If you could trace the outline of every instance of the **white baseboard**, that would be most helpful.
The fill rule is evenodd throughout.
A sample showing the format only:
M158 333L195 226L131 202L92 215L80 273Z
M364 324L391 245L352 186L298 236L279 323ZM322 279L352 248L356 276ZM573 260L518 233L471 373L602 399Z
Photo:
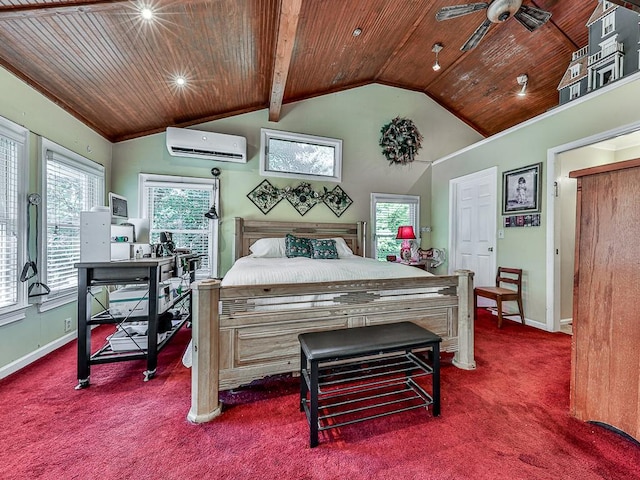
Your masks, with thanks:
M0 368L0 379L4 378L16 372L37 360L52 352L75 339L77 335L77 331L74 331L48 344L43 346L21 358L14 361L5 366Z
M525 325L540 329L546 331L550 331L547 327L546 323L532 320L525 317ZM521 324L520 318L516 317L503 317L503 321L512 321ZM493 310L490 310L492 314L497 317L497 311ZM515 314L517 315L517 311Z

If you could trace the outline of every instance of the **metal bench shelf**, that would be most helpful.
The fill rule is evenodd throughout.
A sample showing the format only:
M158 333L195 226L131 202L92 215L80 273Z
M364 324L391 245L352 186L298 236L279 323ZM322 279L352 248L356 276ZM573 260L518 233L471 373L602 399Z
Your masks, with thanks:
M300 410L305 412L310 428L310 447L318 445L318 432L420 408L432 408L433 417L440 414L439 345L440 337L410 322L401 322L396 324L371 326L345 330L306 333L299 336L301 347L301 369ZM418 381L431 379L431 393ZM419 355L413 349L429 349Z

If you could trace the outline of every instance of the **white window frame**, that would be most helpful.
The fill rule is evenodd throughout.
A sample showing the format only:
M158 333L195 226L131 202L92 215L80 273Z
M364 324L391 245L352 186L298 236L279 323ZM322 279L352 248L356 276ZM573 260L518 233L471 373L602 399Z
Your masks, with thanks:
M579 97L581 93L580 90L580 84L579 82L569 86L569 97L571 100Z
M27 248L26 227L28 179L29 175L29 130L0 116L0 136L16 142L17 147L15 195L14 199L16 203L16 233L17 237L16 250L16 273L14 281L15 295L15 302L0 308L0 326L6 325L25 318L25 310L28 306L28 282L23 282L19 280L22 269L28 258Z
M99 181L96 194L97 205L104 205L105 191L105 167L50 140L40 137L41 180L42 200L40 211L40 245L39 260L41 272L41 282L47 284L48 275L47 262L48 257L47 246L48 241L47 234L48 223L47 212L47 185L48 159L50 155L55 156L55 160L79 171L97 177ZM49 295L38 297L39 311L43 312L51 309L77 300L77 274L76 277L76 284L57 291L52 290ZM78 253L77 261L81 261ZM85 206L87 210L92 206Z
M205 187L211 189L213 200L219 219L209 221L209 243L208 247L209 265L209 272L205 275L198 275L198 278L203 278L207 276L218 279L219 273L219 225L221 216L220 207L220 197L219 178L210 179L140 173L138 181L138 210L140 218L148 218L148 198L145 192L145 188L154 187L195 188L201 188ZM207 212L202 212L203 215Z
M614 32L615 30L615 12L611 12L602 18L602 38Z
M572 79L577 77L580 73L580 66L581 66L578 62L578 64L572 66L570 70L571 71L570 76Z
M601 69L597 71L598 77L598 82L597 87L602 87L608 84L617 80L616 75L615 65L612 64L608 66ZM604 77L607 72L611 72L611 77L610 81L606 84L604 82Z
M377 259L377 230L376 207L378 203L393 203L415 205L415 216L414 221L412 224L416 237L416 241L419 245L420 241L420 196L412 195L391 194L379 193L371 193L371 237L372 253L371 251L372 258ZM393 232L390 235L395 236Z
M342 140L338 139L267 129L262 128L261 133L260 158L260 175L265 176L291 178L340 183L342 176ZM334 154L334 164L333 175L319 175L289 171L284 171L269 169L267 165L268 155L268 146L271 139L323 146L333 148Z

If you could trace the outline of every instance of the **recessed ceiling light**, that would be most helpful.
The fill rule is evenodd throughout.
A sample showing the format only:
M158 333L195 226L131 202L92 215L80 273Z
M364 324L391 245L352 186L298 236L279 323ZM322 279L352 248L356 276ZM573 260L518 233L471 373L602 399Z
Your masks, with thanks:
M183 87L186 85L187 81L185 77L183 76L178 76L176 77L175 78L175 82L178 87Z
M352 35L355 37L357 37L362 33L362 29L361 28L357 28L353 31Z
M140 14L143 19L148 21L153 19L154 15L154 14L153 10L149 7L148 6L144 6L140 8Z

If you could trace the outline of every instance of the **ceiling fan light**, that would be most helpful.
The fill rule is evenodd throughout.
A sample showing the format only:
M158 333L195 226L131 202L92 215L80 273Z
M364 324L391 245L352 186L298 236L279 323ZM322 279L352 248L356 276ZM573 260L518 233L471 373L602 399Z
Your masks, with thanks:
M522 97L526 96L526 92L528 84L528 75L526 74L522 74L517 77L517 84L521 86L521 90L519 91L517 95L521 97Z
M439 65L437 58L434 64L433 63L432 69L435 71L439 71L441 68L440 63Z
M494 23L501 23L507 20L512 16L516 14L522 4L522 0L495 0L487 7L487 18Z

